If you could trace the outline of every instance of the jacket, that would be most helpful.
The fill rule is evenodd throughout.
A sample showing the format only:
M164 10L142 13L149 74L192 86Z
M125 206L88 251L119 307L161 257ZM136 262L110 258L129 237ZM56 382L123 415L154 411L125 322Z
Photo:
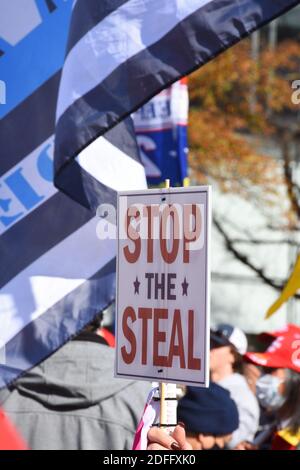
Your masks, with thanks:
M34 450L54 449L61 450L108 450L131 449L136 428L142 414L150 388L149 384L114 378L114 350L103 343L103 339L92 333L88 333L68 343L49 358L18 380L10 390L0 392L0 403L18 429L30 448Z

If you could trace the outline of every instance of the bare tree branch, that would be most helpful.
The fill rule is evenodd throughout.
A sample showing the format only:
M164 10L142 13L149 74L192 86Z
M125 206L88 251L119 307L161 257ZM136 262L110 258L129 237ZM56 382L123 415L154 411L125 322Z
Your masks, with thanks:
M292 246L294 246L300 248L300 243L297 242L292 240L287 239L277 240L271 240L255 239L251 238L247 240L243 239L235 238L231 239L231 240L233 244L247 244L252 245L250 244L257 245L277 245L286 244Z
M283 289L286 283L280 283L269 277L265 273L263 269L259 267L254 265L247 256L235 248L234 243L214 215L213 220L214 225L223 237L227 248L230 253L238 260L243 264L249 268L263 281L268 285L279 291ZM300 299L300 294L294 296L295 298Z

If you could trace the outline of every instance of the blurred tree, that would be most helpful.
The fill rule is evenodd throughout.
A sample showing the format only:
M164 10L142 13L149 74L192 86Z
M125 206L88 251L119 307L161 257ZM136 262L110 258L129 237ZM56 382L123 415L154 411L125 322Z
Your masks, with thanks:
M190 152L190 164L193 176L199 183L216 183L221 191L237 194L256 205L269 220L269 225L279 230L287 231L299 229L300 224L300 189L293 179L292 171L293 161L291 145L299 134L300 127L295 115L297 110L291 100L293 79L298 78L300 50L300 44L290 41L271 47L263 43L258 58L251 55L251 40L246 40L215 59L203 68L191 75L189 82L190 94L190 119L189 130ZM266 275L262 267L254 265L238 247L238 240L231 240L220 220L214 218L215 226L225 239L226 245L234 256L249 267L265 282L273 287L281 289L282 285ZM281 159L272 158L261 151L262 142L267 138L272 139L280 151ZM274 221L274 207L276 207L276 225ZM248 242L255 243L255 239Z

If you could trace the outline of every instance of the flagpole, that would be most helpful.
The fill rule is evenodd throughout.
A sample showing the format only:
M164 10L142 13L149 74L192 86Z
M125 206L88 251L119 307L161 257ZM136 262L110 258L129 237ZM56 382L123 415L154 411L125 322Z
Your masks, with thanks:
M171 432L174 428L177 422L177 405L176 388L176 384L173 391L168 387L168 383L161 382L159 386L160 402L160 424L167 432ZM165 179L165 189L170 189L170 179ZM168 428L167 426L168 424L172 425Z
M160 393L160 424L161 426L165 426L167 424L166 420L167 416L166 403L166 393L167 383L163 382L161 382L159 387Z

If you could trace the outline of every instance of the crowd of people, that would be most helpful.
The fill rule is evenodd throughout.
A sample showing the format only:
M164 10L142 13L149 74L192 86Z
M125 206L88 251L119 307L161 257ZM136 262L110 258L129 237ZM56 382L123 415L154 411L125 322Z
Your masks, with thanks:
M288 325L282 330L263 334L258 337L267 346L265 352L247 352L248 347L247 338L241 330L230 325L218 325L211 333L211 381L209 389L201 389L187 386L186 395L179 401L178 415L185 427L185 439L180 435L181 448L188 448L196 450L215 449L250 450L300 450L300 328L294 325ZM164 431L160 429L152 429L149 433L149 449L169 448L178 432L166 439Z
M169 449L178 450L258 450L297 449L300 444L300 326L288 325L282 330L259 335L264 352L249 351L247 338L241 329L222 323L211 330L210 371L211 379L209 388L187 387L178 404L178 425L171 435L156 425L148 431L147 444L149 450ZM0 405L19 431L30 449L81 449L130 450L149 391L149 383L114 378L114 351L103 336L101 328L101 314L82 333L41 364L33 369L8 388L0 392Z

